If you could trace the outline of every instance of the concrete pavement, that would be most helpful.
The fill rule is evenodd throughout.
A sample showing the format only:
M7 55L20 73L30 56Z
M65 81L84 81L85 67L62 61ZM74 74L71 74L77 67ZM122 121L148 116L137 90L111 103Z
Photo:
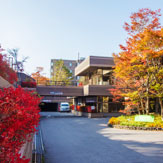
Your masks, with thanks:
M63 117L61 118L66 117L64 118L73 117L77 117L75 115L70 112L40 112L41 117L45 117L48 118L53 117L60 118Z
M46 153L45 154L45 159L46 163L163 163L163 132L139 131L127 130L108 128L106 125L108 120L107 118L95 119L91 119L79 117L74 118L68 117L70 118L44 118L40 121Z

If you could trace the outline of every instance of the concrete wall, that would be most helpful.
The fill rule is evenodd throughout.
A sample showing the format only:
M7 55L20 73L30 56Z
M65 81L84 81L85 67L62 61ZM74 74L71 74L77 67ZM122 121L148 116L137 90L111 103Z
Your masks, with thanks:
M109 85L85 85L87 86L83 86L84 90L84 96L110 96L111 95L109 91L109 89L113 88L113 86Z
M72 86L37 86L37 91L39 95L44 96L53 96L53 97L55 96L62 97L60 96L65 97L67 96L68 97L79 96L83 96L83 89L82 87Z
M30 163L32 163L32 153L33 145L33 141L29 142L26 142L22 147L19 153L20 153L22 158L24 155L26 159L30 159ZM32 137L33 139L33 134Z
M0 76L0 89L5 88L7 88L12 86L9 82Z
M90 118L96 118L111 117L117 117L122 115L124 114L119 112L111 113L92 113L80 112L72 110L72 113L77 116L82 116Z
M115 66L114 61L112 57L106 57L94 56L90 56L87 58L82 62L75 68L75 76L86 76L89 71L91 71L92 68L95 69L99 68L112 69L113 66Z

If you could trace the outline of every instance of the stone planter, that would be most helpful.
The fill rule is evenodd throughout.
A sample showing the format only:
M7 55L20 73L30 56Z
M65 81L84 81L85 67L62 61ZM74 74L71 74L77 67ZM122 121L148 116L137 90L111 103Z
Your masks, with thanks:
M151 127L140 127L132 126L128 126L114 125L108 124L108 127L111 127L121 129L135 130L142 130L155 131L163 131L163 128Z

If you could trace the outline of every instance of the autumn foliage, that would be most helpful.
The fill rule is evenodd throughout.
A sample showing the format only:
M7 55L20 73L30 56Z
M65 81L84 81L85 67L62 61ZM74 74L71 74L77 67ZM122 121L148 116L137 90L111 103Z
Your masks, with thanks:
M3 163L9 162L12 163L25 163L30 161L24 158L20 158L20 156L19 152L22 146L26 141L26 140L30 141L31 139L30 135L36 131L36 129L35 129L38 124L39 120L39 110L38 105L40 102L40 98L37 97L34 93L27 91L24 90L20 87L15 89L13 88L9 88L1 90L0 91L0 162Z
M36 82L32 81L25 81L21 82L21 84L22 87L35 88L36 86Z
M114 73L116 81L115 89L110 90L116 99L123 97L127 97L126 103L128 109L132 108L136 108L143 113L149 114L150 100L152 98L158 98L161 109L163 115L163 99L162 101L163 95L163 29L160 25L159 20L160 14L160 10L154 11L147 9L140 9L137 13L133 13L130 18L131 18L131 24L125 23L124 29L128 32L129 36L126 42L126 46L120 45L121 51L120 53L114 55L115 68Z
M0 76L1 76L10 83L13 84L16 80L17 82L17 75L13 69L9 67L9 66L6 60L6 56L1 54L0 55Z
M48 80L50 79L42 75L43 69L43 67L38 67L37 66L36 71L35 73L32 73L31 78L32 76L33 80L34 78L37 83L37 85L44 85L48 82L46 81L50 81Z

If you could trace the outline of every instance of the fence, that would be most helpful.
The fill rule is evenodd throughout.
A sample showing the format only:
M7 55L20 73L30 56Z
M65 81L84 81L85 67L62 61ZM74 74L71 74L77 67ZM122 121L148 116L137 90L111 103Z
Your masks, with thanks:
M77 86L78 84L78 82L76 81L59 81L45 80L39 81L41 80L36 80L37 85L53 86Z

